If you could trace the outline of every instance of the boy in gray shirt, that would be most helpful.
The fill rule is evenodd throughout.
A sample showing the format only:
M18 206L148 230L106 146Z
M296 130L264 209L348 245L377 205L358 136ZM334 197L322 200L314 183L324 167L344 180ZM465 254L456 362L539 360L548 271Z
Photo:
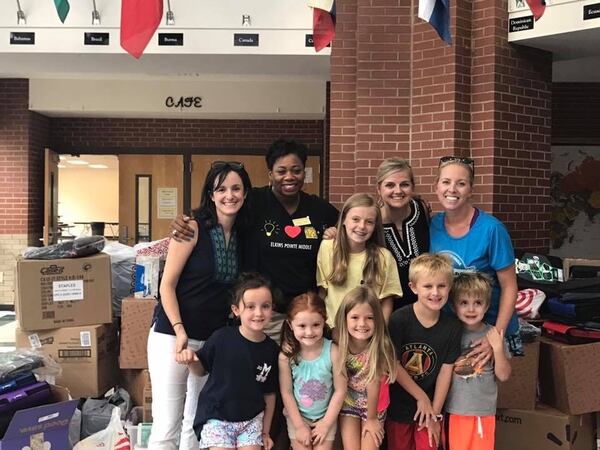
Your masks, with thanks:
M467 355L479 341L487 339L493 351L493 360L480 367L476 366L468 357L462 356L455 362L451 387L446 400L445 409L449 416L449 427L448 432L449 448L453 450L494 450L494 445L497 392L496 378L504 382L510 375L509 351L504 339L503 331L483 322L483 317L490 305L491 293L491 281L485 276L478 273L461 273L454 281L451 295L454 311L464 326L461 344L461 355Z

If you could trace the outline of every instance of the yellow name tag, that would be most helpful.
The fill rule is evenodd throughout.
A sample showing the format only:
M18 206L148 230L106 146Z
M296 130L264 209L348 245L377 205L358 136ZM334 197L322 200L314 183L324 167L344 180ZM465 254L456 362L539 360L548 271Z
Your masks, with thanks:
M310 225L311 223L309 216L307 216L305 217L293 219L293 225L296 226L303 226Z

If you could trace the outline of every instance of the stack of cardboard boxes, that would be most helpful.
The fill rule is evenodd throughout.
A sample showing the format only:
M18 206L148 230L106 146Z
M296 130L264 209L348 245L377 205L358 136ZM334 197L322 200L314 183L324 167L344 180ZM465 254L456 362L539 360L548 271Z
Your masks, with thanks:
M16 313L19 326L15 338L17 348L35 348L47 353L60 364L62 372L55 382L69 389L74 398L101 395L116 384L118 375L117 360L118 351L117 328L112 322L111 299L111 271L109 255L98 254L89 257L53 260L30 260L20 259L17 263L17 280Z
M600 342L580 345L568 345L542 337L539 341L525 345L525 358L512 358L511 363L513 371L510 380L499 385L498 406L496 421L496 450L544 450L548 449L579 450L596 450L596 416L600 410ZM572 264L571 260L565 259L565 266Z
M111 299L111 269L109 255L100 254L85 258L52 260L29 260L21 259L17 261L17 286L15 306L18 323L15 339L17 348L33 348L45 352L58 362L62 370L51 390L51 401L54 403L16 411L0 443L0 449L31 448L69 448L68 437L70 419L77 405L77 400L68 400L70 394L75 398L101 395L115 384L118 375L117 362L117 328L112 324Z

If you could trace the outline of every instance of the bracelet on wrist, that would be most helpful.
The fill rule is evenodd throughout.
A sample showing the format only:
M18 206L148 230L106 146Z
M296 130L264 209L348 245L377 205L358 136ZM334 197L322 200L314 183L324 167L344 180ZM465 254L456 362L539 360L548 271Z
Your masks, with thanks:
M183 322L179 321L180 322L177 322L173 324L172 323L172 328L174 328L178 325L183 325Z

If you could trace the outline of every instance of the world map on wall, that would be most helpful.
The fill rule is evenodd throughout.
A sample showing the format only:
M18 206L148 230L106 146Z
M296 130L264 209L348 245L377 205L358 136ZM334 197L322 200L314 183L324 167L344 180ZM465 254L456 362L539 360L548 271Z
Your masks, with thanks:
M576 236L576 232L572 228L577 218L582 214L586 215L588 220L592 225L600 211L600 159L591 154L589 150L585 152L578 150L579 156L583 156L583 161L577 161L578 158L570 159L563 171L553 170L551 174L551 193L553 208L551 223L551 243L553 249L561 248L567 243L572 243Z

